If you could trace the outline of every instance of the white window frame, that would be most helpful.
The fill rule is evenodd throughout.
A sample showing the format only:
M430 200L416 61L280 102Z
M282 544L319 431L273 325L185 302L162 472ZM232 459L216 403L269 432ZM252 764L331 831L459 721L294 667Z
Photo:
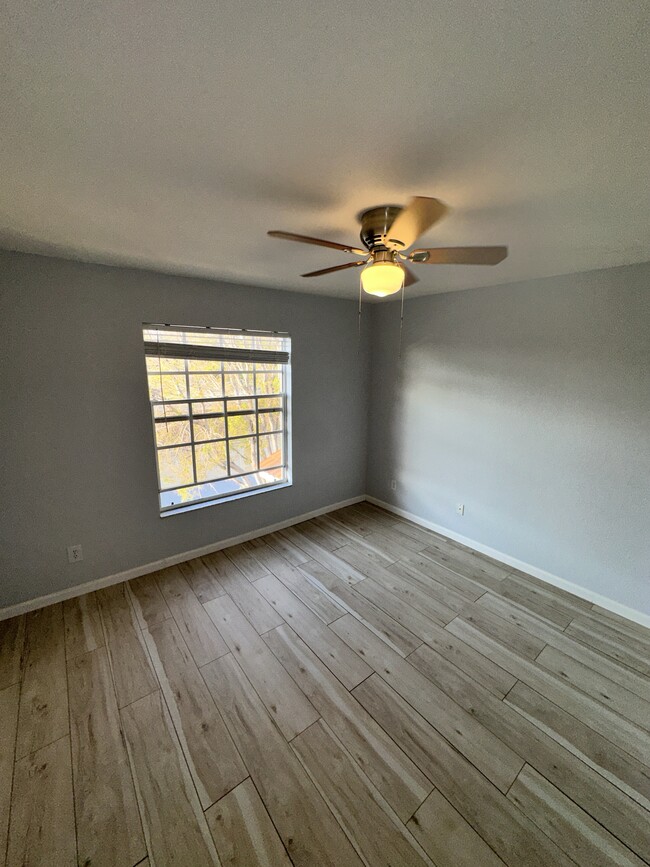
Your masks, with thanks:
M250 395L226 396L225 379L228 371L208 371L221 377L222 397L191 398L189 376L200 371L189 370L188 359L184 359L184 371L150 371L145 364L152 423L153 442L160 516L164 517L291 486L292 482L291 405L291 360L290 355L287 363L278 365L283 380L280 394L257 393ZM201 483L197 478L195 447L217 442L225 442L228 475L212 480L216 483L231 479L243 478L260 472L259 437L266 434L259 431L259 415L279 411L274 408L260 408L258 401L275 397L283 399L281 409L283 425L283 463L275 467L263 468L269 470L280 469L284 470L282 479L242 489L164 506L161 503L161 495L167 492L211 484L209 480ZM165 487L161 485L158 452L177 447L190 447L192 455L193 480L190 484ZM155 415L156 407L184 404L188 406L188 416L168 416L166 421L189 420L190 441L158 446L155 425L165 422L165 418ZM225 437L194 441L193 405L209 402L223 402L224 413L201 414L201 418L224 418ZM143 333L149 330L251 336L282 337L290 348L291 340L289 333L189 326L178 326L143 323ZM182 374L186 376L188 397L171 400L152 400L149 390L149 376L163 377ZM256 439L257 455L257 470L230 475L230 443L239 439L251 439ZM255 415L255 432L231 437L228 430L228 415L236 416ZM228 401L253 400L255 409L228 411Z

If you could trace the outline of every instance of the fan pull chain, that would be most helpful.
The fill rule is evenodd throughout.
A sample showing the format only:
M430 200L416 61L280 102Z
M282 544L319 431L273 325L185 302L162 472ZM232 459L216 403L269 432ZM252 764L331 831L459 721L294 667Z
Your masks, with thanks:
M359 283L359 295L358 318L358 352L361 353L361 326L362 304L362 288L361 277Z
M402 347L402 334L403 330L404 310L404 282L403 280L401 291L401 301L400 320L399 343L398 359L401 359Z

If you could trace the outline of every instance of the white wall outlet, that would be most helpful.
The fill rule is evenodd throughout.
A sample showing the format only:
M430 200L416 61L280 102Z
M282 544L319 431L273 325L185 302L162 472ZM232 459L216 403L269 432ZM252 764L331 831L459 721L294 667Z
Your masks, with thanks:
M394 491L396 490L396 480L394 479L392 479L390 483L391 490Z
M81 545L74 545L67 548L68 559L69 563L75 563L83 560L83 554Z
M464 516L465 506L463 503L459 503L456 507L456 511L459 516Z

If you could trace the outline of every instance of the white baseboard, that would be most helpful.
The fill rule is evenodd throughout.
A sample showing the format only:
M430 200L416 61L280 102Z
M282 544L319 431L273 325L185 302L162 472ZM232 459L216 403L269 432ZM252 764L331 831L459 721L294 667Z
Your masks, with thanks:
M53 593L0 609L0 621L113 585L189 560L265 535L327 513L366 500L365 496L362 495L323 507L287 520L195 549L178 554L97 579L57 591Z
M368 495L364 498L369 502L423 527L458 542L505 564L528 574L610 611L650 629L650 615L644 613L576 584L516 558L471 539L442 526L429 521L391 504Z

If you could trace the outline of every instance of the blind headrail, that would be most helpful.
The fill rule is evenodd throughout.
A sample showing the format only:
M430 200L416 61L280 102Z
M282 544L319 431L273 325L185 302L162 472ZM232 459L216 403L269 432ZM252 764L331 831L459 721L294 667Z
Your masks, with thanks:
M281 339L290 337L289 332L253 329L231 328L226 327L224 328L209 326L183 326L168 324L143 323L144 331L167 331L179 333L194 333L231 335L271 337L276 337Z

